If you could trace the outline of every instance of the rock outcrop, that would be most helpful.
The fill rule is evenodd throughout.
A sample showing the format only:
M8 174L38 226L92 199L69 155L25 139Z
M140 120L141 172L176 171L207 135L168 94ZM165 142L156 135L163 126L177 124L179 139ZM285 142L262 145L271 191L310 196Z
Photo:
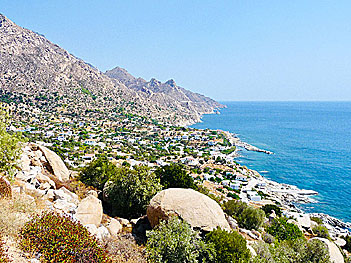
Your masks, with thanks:
M102 203L99 199L92 195L89 195L89 196L85 198L79 203L77 211L75 217L84 225L92 224L96 226L97 227L99 227L101 223L103 212Z
M41 150L45 157L55 177L61 181L65 181L69 180L70 173L68 169L60 157L54 152L50 150L44 146L39 146L40 151Z
M220 206L213 200L207 196L191 189L171 188L162 191L152 198L147 209L147 215L151 225L153 227L159 224L160 220L166 220L173 216L177 216L184 220L191 225L192 228L196 229L200 229L204 231L210 231L217 227L230 230L230 227Z

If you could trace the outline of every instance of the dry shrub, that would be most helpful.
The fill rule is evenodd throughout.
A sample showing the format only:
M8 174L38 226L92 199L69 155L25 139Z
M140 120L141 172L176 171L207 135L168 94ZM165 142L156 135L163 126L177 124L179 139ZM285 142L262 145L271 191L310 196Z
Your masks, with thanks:
M5 263L10 262L8 257L6 253L6 249L4 247L5 244L4 243L0 238L0 263Z
M14 194L13 199L0 199L0 230L2 234L13 238L17 236L20 228L34 215L39 212L39 210L34 200L23 194Z
M136 244L135 240L131 233L126 234L121 234L106 241L105 246L110 257L114 263L126 263L124 262L133 263L142 263L147 262L147 260L145 252L145 248Z

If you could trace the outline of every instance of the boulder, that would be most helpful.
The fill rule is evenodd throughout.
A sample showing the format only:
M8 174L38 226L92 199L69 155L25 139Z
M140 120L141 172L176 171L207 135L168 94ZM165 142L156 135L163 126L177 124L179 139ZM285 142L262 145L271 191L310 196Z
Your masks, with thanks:
M171 188L162 191L153 197L147 209L147 215L151 225L153 227L159 224L160 220L166 220L173 216L178 216L187 222L194 228L200 229L204 231L210 231L217 227L224 229L230 230L230 227L221 208L216 201L212 200L211 198L192 189Z
M103 211L102 204L101 200L100 200L92 195L90 195L85 198L79 203L76 215L76 218L84 225L90 224L94 224L97 227L99 227L101 223L102 219Z
M344 258L338 247L331 241L325 238L321 238L318 237L310 239L312 240L317 239L321 241L326 244L329 250L329 252L330 258L332 263L344 263Z
M66 213L75 214L77 207L74 203L71 203L65 200L63 200L59 199L55 201L53 207L54 205L54 208L62 211Z
M121 223L117 220L113 218L112 217L107 227L108 230L111 235L112 236L116 236L120 231L121 233L122 227Z
M97 230L96 236L99 240L104 241L105 239L105 242L108 238L112 237L111 236L107 228L106 227L101 225Z
M96 225L92 224L88 224L83 226L88 230L91 235L96 235L98 231L98 227L97 229Z
M39 146L39 148L43 153L55 177L61 181L65 181L69 180L70 173L68 169L60 157L54 152L43 146Z
M68 201L69 202L73 202L71 203L77 204L79 203L79 199L77 195L74 193L73 193L64 187L62 187L58 190L54 190L55 200L59 199Z

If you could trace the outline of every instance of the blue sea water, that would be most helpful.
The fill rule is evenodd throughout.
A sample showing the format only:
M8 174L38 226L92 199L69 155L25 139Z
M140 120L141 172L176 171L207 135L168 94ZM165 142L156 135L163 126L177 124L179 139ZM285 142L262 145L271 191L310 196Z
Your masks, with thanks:
M351 102L223 102L228 107L221 110L221 114L205 115L202 122L191 126L197 128L221 129L235 133L244 141L263 149L276 153L271 155L243 150L239 159L241 164L258 171L268 171L264 176L278 182L296 185L300 188L316 190L320 194L315 197L318 203L299 205L302 209L308 212L320 212L328 214L351 223Z

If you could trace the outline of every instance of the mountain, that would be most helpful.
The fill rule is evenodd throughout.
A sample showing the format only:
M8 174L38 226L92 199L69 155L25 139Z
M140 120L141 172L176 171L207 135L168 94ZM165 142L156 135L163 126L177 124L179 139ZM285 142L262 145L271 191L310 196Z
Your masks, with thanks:
M106 75L115 80L122 83L131 90L135 91L145 100L154 102L161 107L174 110L183 115L192 115L195 120L199 121L202 114L212 113L214 109L224 107L222 105L212 99L197 93L194 93L181 87L177 86L175 81L171 79L163 83L153 78L149 82L141 78L137 78L133 76L124 69L119 67L113 69L105 72Z
M124 70L117 68L105 74L48 40L44 36L30 30L20 27L0 13L0 99L5 102L20 103L34 106L45 112L56 112L59 108L63 113L78 115L84 113L89 114L98 113L106 116L117 110L149 117L177 124L189 124L200 120L201 114L209 113L221 105L213 100L177 87L173 81L169 81L163 84L155 80L147 81L135 78Z

